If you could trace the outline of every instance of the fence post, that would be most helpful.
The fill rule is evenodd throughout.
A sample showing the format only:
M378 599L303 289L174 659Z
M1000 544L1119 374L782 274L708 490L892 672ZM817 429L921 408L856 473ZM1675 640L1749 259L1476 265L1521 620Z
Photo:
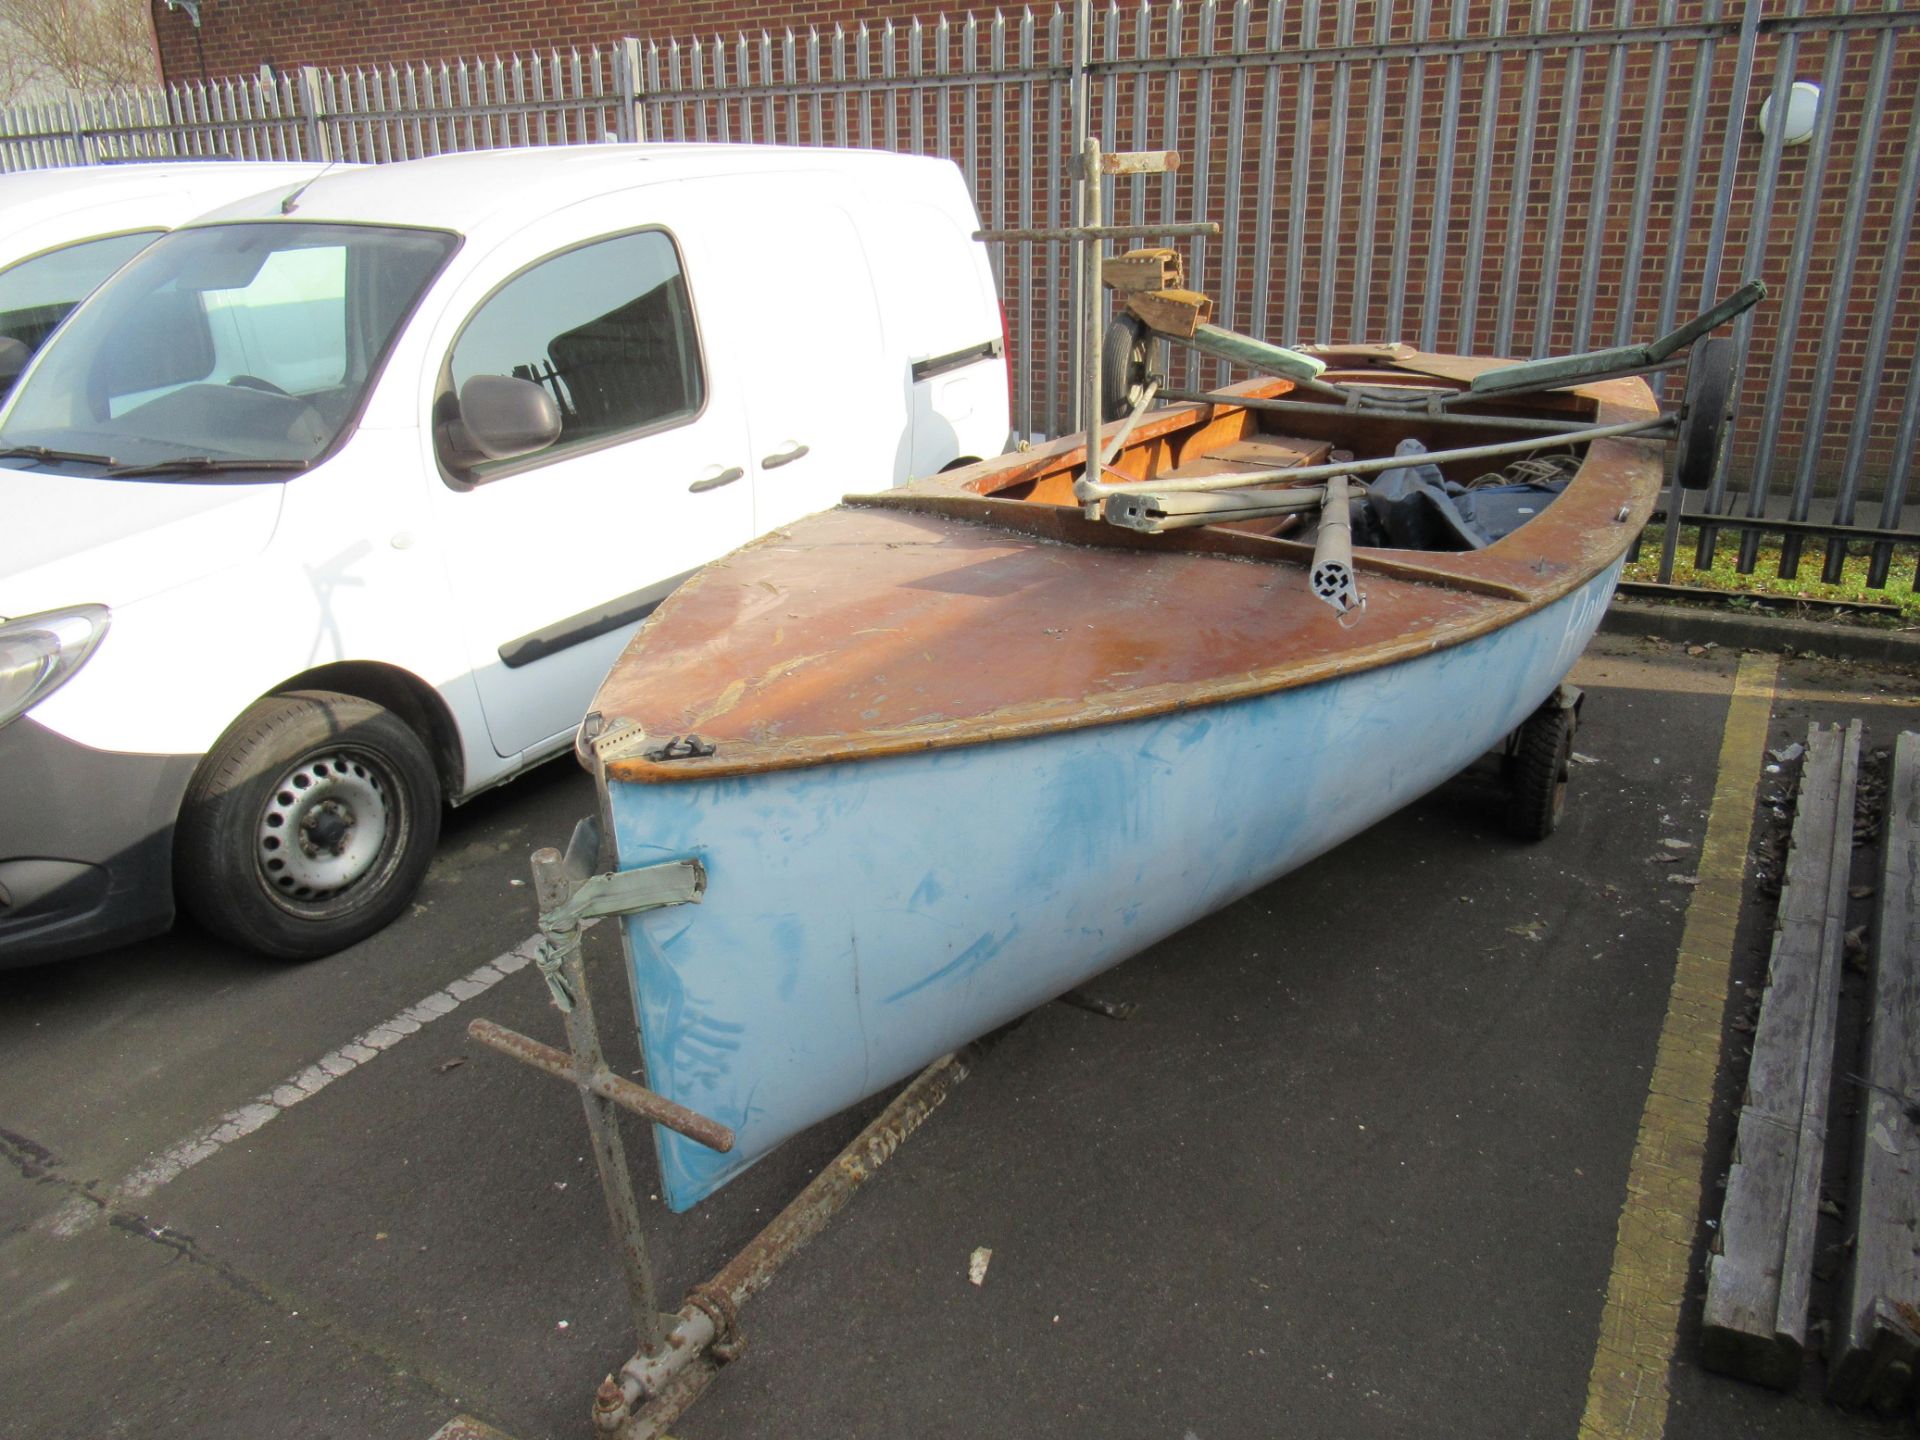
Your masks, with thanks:
M1741 147L1745 137L1749 96L1758 40L1762 0L1748 0L1742 16L1733 88L1725 104L1726 125L1712 215L1705 266L1706 283L1700 301L1701 308L1713 303L1722 291L1720 273L1724 259L1729 216L1732 212ZM1701 509L1705 517L1725 511L1727 471L1724 461L1716 470ZM1659 570L1659 583L1671 584L1679 529L1676 522L1666 527ZM1697 545L1695 566L1704 569L1711 564L1717 538L1715 529L1704 524ZM1736 355L1736 388L1745 372L1745 355ZM1680 507L1677 484L1669 506L1677 513ZM1751 277L1735 275L1736 283ZM1751 333L1743 327L1739 334Z
M300 66L296 95L305 129L306 160L330 161L334 158L325 121L326 111L319 70L313 66Z
M625 142L646 141L645 115L640 105L643 85L641 62L641 43L635 36L622 38L614 59L616 89L619 99L617 126L618 139Z
M64 99L68 117L68 125L75 163L86 165L97 163L97 149L90 141L84 125L78 96L70 92Z

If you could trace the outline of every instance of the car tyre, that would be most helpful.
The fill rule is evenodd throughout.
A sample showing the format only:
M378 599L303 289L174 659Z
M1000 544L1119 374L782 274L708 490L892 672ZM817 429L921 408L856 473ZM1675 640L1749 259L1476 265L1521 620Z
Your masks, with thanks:
M391 711L358 697L327 691L299 691L265 697L238 718L198 767L185 798L176 839L176 886L184 908L210 932L273 959L305 960L330 954L379 931L404 909L427 871L438 836L442 800L432 756L415 731Z

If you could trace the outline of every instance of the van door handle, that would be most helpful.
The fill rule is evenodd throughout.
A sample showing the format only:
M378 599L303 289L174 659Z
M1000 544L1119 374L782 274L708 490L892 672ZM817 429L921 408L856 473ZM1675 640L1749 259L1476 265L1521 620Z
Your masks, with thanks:
M760 467L767 470L775 469L800 459L809 453L809 446L794 442L789 448L763 458Z
M743 478L745 472L741 467L733 466L696 480L687 487L690 493L702 493L722 487Z

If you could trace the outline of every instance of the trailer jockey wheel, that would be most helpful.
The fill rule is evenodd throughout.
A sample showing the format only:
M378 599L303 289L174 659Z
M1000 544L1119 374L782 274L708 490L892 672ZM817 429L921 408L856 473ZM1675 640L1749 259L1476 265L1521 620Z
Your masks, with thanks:
M1101 406L1103 422L1118 420L1130 414L1144 393L1149 380L1154 341L1150 329L1134 315L1122 313L1111 322L1105 334L1101 360Z
M1680 487L1689 490L1709 489L1718 466L1720 450L1733 407L1735 342L1729 337L1712 337L1695 344L1689 360L1684 404L1678 440L1676 469Z
M1578 696L1562 688L1516 731L1509 772L1508 827L1517 839L1530 842L1543 840L1553 833L1564 814L1578 708Z

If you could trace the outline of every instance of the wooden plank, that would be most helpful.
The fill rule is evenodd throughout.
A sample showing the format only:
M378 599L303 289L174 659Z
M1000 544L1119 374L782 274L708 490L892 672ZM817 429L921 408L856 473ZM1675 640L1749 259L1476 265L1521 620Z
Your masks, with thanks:
M1103 153L1100 158L1101 172L1107 175L1133 175L1166 174L1181 169L1182 157L1180 152L1171 150L1155 151L1113 152Z
M1846 728L1811 727L1775 936L1720 1223L1709 1257L1701 1355L1709 1368L1785 1389L1799 1379L1804 1352L1841 970L1861 726L1857 720Z
M1144 291L1128 294L1125 307L1156 332L1180 339L1191 339L1197 330L1211 319L1214 303L1203 294L1193 291L1171 289L1152 292Z
M1181 289L1185 283L1184 262L1179 251L1165 247L1132 250L1117 256L1105 257L1102 262L1102 277L1104 285L1121 292L1149 292Z
M1324 463L1332 451L1330 442L1282 436L1261 436L1257 438L1231 442L1201 454L1189 456L1184 450L1179 466L1161 472L1157 479L1184 479L1250 471L1262 472L1280 468Z
M1322 360L1332 367L1343 369L1395 364L1419 354L1411 345L1395 342L1370 342L1322 343L1299 346L1300 351Z
M1218 446L1209 453L1209 458L1252 466L1312 465L1324 463L1331 453L1332 444L1327 440L1262 433L1256 437Z
M1552 356L1519 363L1482 373L1472 380L1470 387L1475 394L1488 394L1533 386L1567 385L1604 377L1632 373L1655 364L1644 345L1632 345L1569 356Z
M1893 1411L1905 1405L1920 1364L1920 1127L1909 1112L1905 1097L1920 1096L1920 733L1899 735L1894 751L1874 941L1873 994L1858 1131L1853 1157L1850 1263L1835 1324L1828 1395L1837 1402Z
M1197 324L1190 338L1195 347L1232 363L1260 372L1297 380L1317 378L1327 368L1324 362L1314 357L1207 324Z

